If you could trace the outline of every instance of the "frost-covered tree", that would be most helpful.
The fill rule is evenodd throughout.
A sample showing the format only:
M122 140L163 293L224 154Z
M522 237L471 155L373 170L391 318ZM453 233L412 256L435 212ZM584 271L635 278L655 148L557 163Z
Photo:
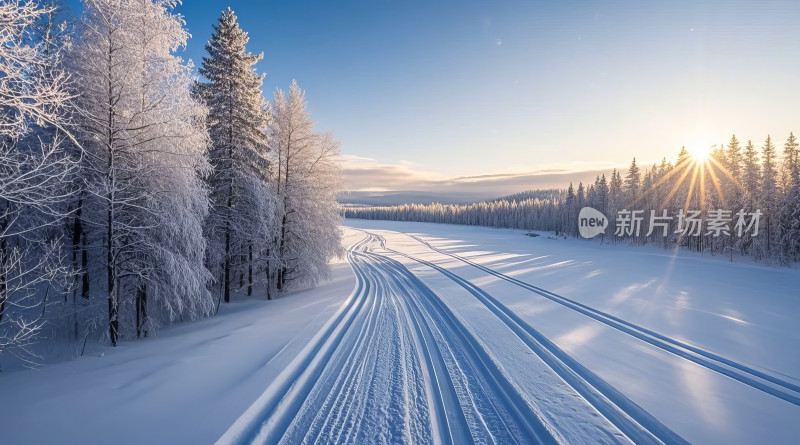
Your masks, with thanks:
M619 210L622 210L625 205L623 191L623 181L621 175L617 169L612 170L609 186L609 204L608 209L609 213L610 223L612 225L616 224L616 215ZM612 239L616 241L616 237Z
M85 195L82 185L83 179L80 169L80 163L83 153L82 147L74 143L68 143L66 149L78 166L73 175L62 183L64 188L73 190L75 194L66 204L65 211L70 213L70 218L64 226L65 251L71 251L71 265L73 269L72 289L72 336L77 339L79 335L79 314L86 311L81 306L88 301L90 287L88 269L88 253L86 233L83 229L83 206ZM52 68L48 73L58 73L69 72L67 50L74 40L75 24L66 7L56 0L47 0L45 4L48 11L39 22L36 28L36 34L43 53L47 58ZM37 137L56 137L60 135L61 129L54 127L46 127L37 133ZM74 114L72 107L67 107L70 115ZM68 299L65 293L65 304ZM82 297L79 302L78 295Z
M791 132L784 146L784 169L787 173L789 186L800 179L800 152L798 149L799 144L796 137Z
M38 20L51 12L53 8L44 8L32 1L13 0L0 3L0 84L0 137L18 137L26 132L32 124L47 124L59 127L63 126L61 110L70 96L65 87L69 77L63 72L53 71L53 65L40 44L34 40L33 34Z
M742 160L742 156L740 144L735 135L732 136L727 146L726 153L726 162L725 167L732 178L740 178L740 172Z
M0 353L8 352L19 356L25 360L30 352L28 348L40 331L43 323L42 316L47 299L65 288L70 269L63 265L58 227L69 215L64 206L74 192L72 188L64 185L75 171L75 163L68 153L66 147L72 136L67 130L68 122L65 111L69 95L65 88L68 77L56 63L60 56L59 48L48 48L36 32L37 26L54 8L41 7L35 2L9 1L0 4Z
M45 323L78 337L79 320L93 326L105 325L112 345L125 335L145 336L162 323L212 314L218 305L208 288L217 275L226 300L236 279L252 293L254 282L276 280L279 272L281 288L315 281L326 273L328 258L340 252L339 211L335 197L339 189L338 144L329 134L313 133L302 149L291 135L281 154L270 155L268 140L282 141L278 126L270 128L269 105L261 94L262 77L252 67L262 56L246 52L247 37L228 8L215 28L201 71L207 82L198 83L191 65L174 54L188 42L183 18L174 11L180 0L84 0L82 18L71 27L61 22L58 6L39 6L36 1L13 0L0 3L0 353L26 354ZM294 85L287 103L303 103L300 115L293 106L277 108L282 128L291 128L306 113L301 91ZM65 307L71 289L73 309ZM289 162L272 166L271 159Z
M565 228L564 232L573 235L577 232L577 225L571 223L574 221L578 211L573 184L570 182L567 192L566 198L563 206L562 207L562 212L561 225Z
M636 204L641 185L641 177L640 170L634 157L625 177L625 190L628 196L631 201L632 205Z
M596 200L594 201L593 206L600 211L605 214L607 211L609 191L608 184L604 173L598 177L595 183L595 196Z
M743 159L743 166L742 173L743 177L740 181L748 195L748 199L753 203L757 200L757 196L755 196L760 186L761 180L761 169L759 163L760 161L758 152L752 141L749 140L744 150Z
M758 191L760 187L761 179L761 171L759 163L759 155L757 149L750 139L743 150L741 176L736 180L742 188L742 192L737 207L749 213L757 210L758 196ZM754 240L750 237L740 237L735 240L734 247L737 252L749 254L754 254L753 249L753 244Z
M273 117L270 127L270 143L272 158L276 168L277 192L279 207L277 250L278 258L274 273L276 285L279 291L291 285L313 283L328 273L328 262L332 256L341 254L340 214L336 196L340 188L340 173L337 161L340 155L339 143L334 140L330 133L316 133L306 103L305 94L294 81L287 94L279 89L275 92L273 102Z
M743 186L739 182L742 176L741 172L742 166L742 151L738 139L733 134L725 150L725 161L723 165L725 171L718 174L719 178L723 183L725 196L728 202L740 204Z
M137 178L148 191L140 219L148 222L143 241L147 244L132 266L136 284L137 335L146 331L148 323L148 298L152 299L159 309L163 309L169 322L181 317L193 318L210 314L214 305L206 287L211 277L204 264L206 242L203 235L203 226L210 202L202 179L211 171L206 155L209 142L205 124L207 109L190 94L194 79L192 67L172 52L186 45L189 36L183 25L183 17L172 12L177 0L136 0L138 10L135 47L143 64L138 75L140 100L135 121L139 123L133 133L138 150L143 153L150 172Z
M771 256L776 246L777 224L776 212L778 200L776 156L776 150L770 136L767 137L761 151L761 181L757 197L758 206L764 215L763 228L755 242L756 244L756 253L758 257L766 258Z
M780 241L781 251L780 259L784 262L797 261L800 255L800 153L796 137L791 132L784 146L784 168L787 178L786 191L781 204L779 217L780 223Z
M161 310L166 321L181 317L192 318L210 313L214 307L205 286L210 278L203 262L205 247L201 225L207 212L208 198L201 178L210 170L205 154L207 143L205 124L206 109L191 97L190 88L193 82L190 66L172 53L188 39L181 15L174 14L175 0L86 0L81 35L72 53L71 63L77 80L79 125L87 154L83 168L88 195L94 204L89 222L96 235L99 259L103 260L108 304L109 337L114 346L120 334L120 308L130 308L137 335L144 334L152 324L151 310Z
M247 52L248 34L242 30L233 11L229 7L222 14L206 47L208 54L203 60L200 72L208 81L198 85L197 92L209 108L208 124L211 141L210 159L213 169L208 181L212 202L212 207L206 230L210 246L208 257L209 267L219 278L225 303L230 301L231 289L238 269L241 277L246 264L248 271L248 287L252 289L254 248L263 248L271 242L272 235L270 214L274 211L273 192L270 191L266 128L269 122L266 102L261 91L264 76L257 74L254 66L264 55ZM267 247L260 255L266 259L272 254Z

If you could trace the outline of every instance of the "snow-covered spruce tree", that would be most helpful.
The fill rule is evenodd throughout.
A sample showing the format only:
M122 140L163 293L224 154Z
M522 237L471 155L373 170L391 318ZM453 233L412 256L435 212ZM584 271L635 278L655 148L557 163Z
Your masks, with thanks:
M26 360L31 352L28 348L41 330L46 301L67 286L70 270L62 261L58 225L68 217L64 204L71 196L74 190L63 185L75 170L75 163L67 153L65 142L72 137L65 129L67 125L65 109L69 96L65 88L68 76L53 62L59 58L59 48L46 48L35 31L37 25L53 8L40 7L34 2L10 1L0 4L0 353L7 352Z
M579 209L576 208L576 198L573 185L571 182L567 190L567 195L562 208L561 226L564 227L564 233L571 235L571 236L577 233L577 223L573 224L571 223L576 220L575 218L578 213Z
M601 213L605 214L607 213L608 199L609 192L608 183L604 172L602 175L597 177L595 184L595 199L593 202L592 206L600 211Z
M781 252L781 261L786 263L800 260L800 182L793 182L786 195L781 212L782 225Z
M270 274L274 276L277 289L282 290L289 286L313 283L328 273L328 262L331 257L341 254L340 214L336 196L340 188L339 145L329 133L316 133L306 103L304 91L293 81L288 94L279 89L275 92L272 105L273 117L270 127L270 141L271 155L275 165L279 208L277 249L278 260Z
M743 209L746 205L744 190L742 183L742 175L743 157L740 143L734 134L725 149L725 161L721 169L715 169L717 176L722 184L722 192L724 195L724 206L735 214L738 210ZM730 254L732 259L734 253L737 253L737 238L729 238L722 240L728 253Z
M741 201L740 197L742 193L742 187L739 183L742 177L742 171L741 173L743 158L740 143L734 134L728 144L725 153L725 161L724 166L728 173L721 175L721 179L726 186L725 191L726 199L730 202L737 203Z
M741 176L738 181L743 188L740 198L740 205L735 206L747 213L751 213L761 208L758 204L758 192L761 181L761 172L759 164L759 156L756 148L750 139L743 150ZM755 255L754 248L754 239L750 236L745 236L741 237L737 237L734 243L734 247L735 251L741 254ZM761 221L759 230L763 230Z
M206 263L219 280L224 301L229 303L233 284L237 274L242 278L246 267L248 274L248 289L252 292L254 262L258 258L266 262L271 254L269 246L274 236L271 223L274 209L274 192L270 192L266 128L269 122L266 102L261 89L264 76L257 74L254 66L264 55L249 53L246 48L249 37L241 28L233 11L229 7L222 14L206 47L209 56L204 57L200 71L207 81L198 85L197 92L209 108L208 124L212 147L209 153L213 171L207 180L213 205L205 228L210 245Z
M616 216L618 211L622 210L626 206L623 191L623 183L621 175L617 169L612 170L609 186L609 201L608 214L610 219L609 223L612 227L616 227ZM617 239L617 237L612 236L611 238L615 244Z
M209 314L214 307L206 286L210 277L203 263L205 244L201 226L208 209L208 197L201 178L210 170L205 154L208 145L205 124L206 109L193 99L190 93L192 82L191 67L172 53L188 39L182 17L172 12L177 2L173 0L86 0L81 36L72 53L71 65L75 71L81 135L87 152L83 169L88 195L92 203L87 219L98 249L95 257L103 262L108 304L109 338L115 346L121 331L120 308L128 308L137 334L145 334L155 314L169 321L178 317L192 318Z
M764 214L758 236L754 242L755 254L757 258L771 258L777 250L776 240L778 232L776 214L777 216L778 193L777 184L776 149L768 135L765 143L762 147L761 181L757 199L758 206Z
M800 258L800 153L796 137L791 132L784 146L784 156L783 169L786 173L786 190L780 210L780 231L781 235L780 244L781 248L780 257L781 261L785 263L796 261Z
M624 183L629 202L632 208L637 208L636 205L638 202L638 197L641 185L641 176L639 167L637 165L636 160L634 157L626 175Z

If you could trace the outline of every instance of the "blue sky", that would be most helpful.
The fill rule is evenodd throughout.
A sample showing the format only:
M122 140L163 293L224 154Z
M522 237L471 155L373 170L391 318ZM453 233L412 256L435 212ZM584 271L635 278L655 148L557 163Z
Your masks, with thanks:
M288 86L293 77L307 91L310 107L320 126L334 131L348 157L346 172L352 189L414 188L417 183L488 174L516 175L537 172L581 171L624 165L634 156L647 162L675 155L682 145L707 145L727 141L731 133L760 144L768 133L781 142L798 125L800 94L796 79L800 68L800 2L658 2L368 1L229 1L188 0L179 8L193 37L183 55L199 63L204 45L221 10L231 5L251 38L249 49L265 54L257 69L266 73L265 94ZM383 177L385 184L370 184Z

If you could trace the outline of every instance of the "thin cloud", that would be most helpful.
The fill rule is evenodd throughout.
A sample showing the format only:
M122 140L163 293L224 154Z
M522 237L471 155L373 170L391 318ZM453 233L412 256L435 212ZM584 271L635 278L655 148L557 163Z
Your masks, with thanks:
M347 190L373 190L377 191L398 190L404 190L416 184L421 184L446 179L435 172L427 171L423 168L411 162L403 161L397 164L391 164L381 163L374 159L350 155L345 155L342 162L344 182Z
M381 163L374 159L354 156L345 156L343 172L346 190L353 192L369 191L384 192L405 192L409 191L431 193L441 195L473 196L477 199L485 199L519 192L532 189L557 188L566 187L570 182L587 184L594 181L595 177L602 174L608 175L614 166L606 164L576 164L574 169L570 169L565 166L548 166L542 169L523 172L498 173L447 178L435 172L428 171L424 167L408 162L393 164Z
M452 179L454 181L466 181L490 179L509 178L549 173L565 173L569 171L565 169L546 169L521 173L507 173L489 174L457 177Z

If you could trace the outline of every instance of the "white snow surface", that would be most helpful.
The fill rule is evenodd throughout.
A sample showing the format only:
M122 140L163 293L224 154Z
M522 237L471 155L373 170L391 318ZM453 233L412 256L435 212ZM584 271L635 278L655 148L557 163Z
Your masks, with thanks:
M168 329L154 339L125 343L104 353L33 370L0 373L0 429L3 443L430 443L795 443L800 431L800 326L800 271L649 247L632 247L548 236L528 237L521 231L432 224L346 220L347 258L333 264L333 278L319 287L269 302L254 299L225 305L218 317Z
M350 266L343 259L332 265L332 279L311 290L295 293L273 301L257 298L246 301L235 301L240 297L234 294L232 303L222 305L219 316L162 330L156 338L121 343L117 348L106 348L103 353L44 367L40 369L0 373L0 443L5 444L146 444L192 444L213 443L242 413L276 377L338 309L352 290L355 282ZM254 295L263 296L263 291L255 291Z

